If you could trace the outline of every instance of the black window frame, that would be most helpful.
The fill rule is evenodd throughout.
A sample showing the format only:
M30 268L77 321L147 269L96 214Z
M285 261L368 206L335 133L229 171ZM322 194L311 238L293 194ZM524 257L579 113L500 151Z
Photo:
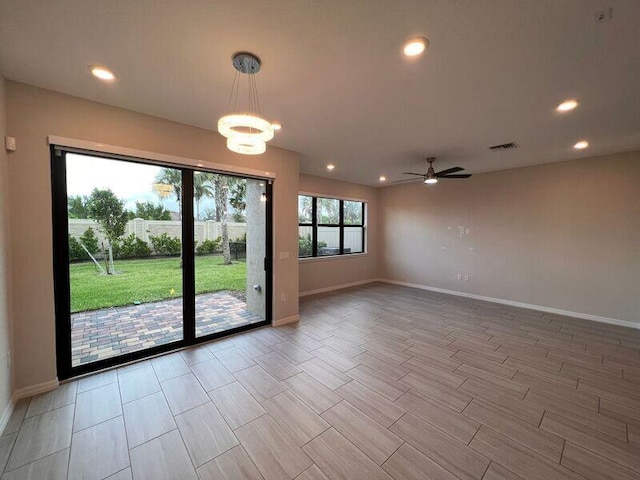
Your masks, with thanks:
M188 165L175 164L113 153L64 146L52 144L50 148L50 156L52 195L52 253L54 284L57 379L64 380L71 378L184 348L271 324L273 312L273 202L273 185L271 180ZM66 156L69 152L108 159L173 168L182 171L183 200L182 207L183 336L181 340L115 356L76 366L72 366L72 354L69 261L67 187L66 174ZM195 266L193 192L193 176L195 171L201 171L253 179L265 180L266 208L264 271L265 269L265 317L263 321L201 336L196 336L195 319Z
M298 259L319 258L327 258L348 255L366 254L366 208L367 202L363 200L349 199L344 199L328 196L299 193L297 198L304 197L309 197L312 201L311 222L299 222L298 227L312 227L311 242L312 244L311 255L300 255L300 250L298 250ZM330 254L320 254L318 247L318 227L324 227L339 228L339 252ZM339 223L320 223L318 220L318 199L334 200L339 202ZM362 251L354 252L345 252L344 240L345 238L345 228L353 228L361 228L362 247ZM344 212L344 202L361 203L361 223L345 223ZM298 211L298 217L300 221L299 209ZM298 209L300 204L298 199Z

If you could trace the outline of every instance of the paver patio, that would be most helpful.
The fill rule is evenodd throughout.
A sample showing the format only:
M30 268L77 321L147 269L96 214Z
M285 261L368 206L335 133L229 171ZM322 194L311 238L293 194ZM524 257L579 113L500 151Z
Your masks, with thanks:
M183 334L182 321L182 298L122 307L117 307L77 313L71 315L72 329L72 366L76 366L180 340ZM246 303L226 292L196 295L196 336L202 336L262 321L262 318L249 312L246 307Z

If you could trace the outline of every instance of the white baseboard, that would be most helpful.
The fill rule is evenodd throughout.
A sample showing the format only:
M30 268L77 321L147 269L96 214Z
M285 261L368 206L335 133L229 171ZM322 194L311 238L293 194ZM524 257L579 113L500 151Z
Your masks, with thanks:
M336 290L339 290L347 288L366 284L375 282L381 280L377 279L367 279L364 280L326 287L303 292L299 292L299 297L303 297L316 294L324 293Z
M292 316L279 319L273 321L272 324L273 327L277 327L300 321L299 320L299 315L296 315Z
M10 419L15 407L15 403L12 397L9 401L4 410L0 419L0 435L2 435Z
M35 395L52 391L58 388L59 384L57 377L52 380L38 384L22 388L15 391L12 397L14 401L25 398Z
M586 320L636 329L640 329L640 323L590 314L570 311L555 308L532 304L485 296L423 285L387 279L377 279L377 281L424 290L464 297L517 307L561 315Z
M3 433L8 423L15 408L15 406L18 400L42 393L45 393L54 390L59 387L59 382L57 378L55 379L35 385L16 390L12 395L0 418L0 435Z

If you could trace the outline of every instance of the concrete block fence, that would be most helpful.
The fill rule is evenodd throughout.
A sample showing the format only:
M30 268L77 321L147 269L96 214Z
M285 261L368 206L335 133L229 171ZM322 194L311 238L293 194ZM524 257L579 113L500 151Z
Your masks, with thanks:
M151 245L150 239L151 235L156 237L166 233L171 237L182 238L182 227L180 221L145 220L140 218L136 218L127 222L124 237L128 236L132 234ZM199 245L206 240L214 240L222 236L222 227L221 222L209 221L196 221L194 226L195 232L195 239ZM90 219L69 219L69 234L79 239L89 227L93 228L99 243L103 242L105 239L104 235L100 232L97 222ZM247 229L246 223L227 222L230 241L243 237L246 233Z

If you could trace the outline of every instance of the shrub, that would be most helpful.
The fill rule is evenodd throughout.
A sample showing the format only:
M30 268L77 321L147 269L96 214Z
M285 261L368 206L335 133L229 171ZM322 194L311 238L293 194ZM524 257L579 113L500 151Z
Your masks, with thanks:
M69 247L69 260L74 261L81 260L87 257L86 253L80 244L80 242L73 236L69 235L69 241L68 239Z
M146 242L136 237L134 233L124 238L118 239L113 245L113 253L116 258L141 258L151 256L151 250Z
M196 247L196 253L199 255L212 254L220 250L222 239L221 241L221 237L216 238L218 239L212 240L210 239L206 240L200 245Z
M234 212L232 215L233 222L240 223L245 223L246 221L246 216L240 212Z
M176 256L180 254L181 250L181 242L179 238L175 237L169 237L166 232L158 236L150 236L150 240L152 244L154 250L157 254L161 255Z
M95 254L99 249L98 240L93 230L90 226L83 234L80 238L80 242L84 245L91 254Z
M310 233L305 236L299 236L299 257L303 257L312 256L313 252L313 244L311 235ZM323 241L319 241L317 247L318 245L318 250L327 246L327 243Z
M306 236L299 236L299 257L312 256L312 241L311 234L307 234Z

